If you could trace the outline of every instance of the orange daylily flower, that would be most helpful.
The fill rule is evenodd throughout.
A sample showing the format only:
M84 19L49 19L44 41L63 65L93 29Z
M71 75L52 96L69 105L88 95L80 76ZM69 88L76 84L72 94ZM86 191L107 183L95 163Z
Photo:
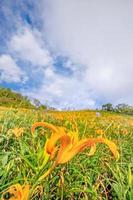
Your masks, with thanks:
M78 136L78 132L72 132L66 133L64 129L61 127L56 127L50 124L43 122L37 122L39 123L33 124L32 130L32 134L33 133L36 127L41 125L42 126L51 129L52 133L51 137L48 140L45 147L48 154L53 158L58 148L59 148L58 154L57 155L56 164L60 164L65 163L72 159L77 153L82 152L85 148L90 147L91 149L89 154L90 156L94 154L96 150L96 143L103 143L107 145L110 149L113 154L117 159L119 158L119 154L117 150L117 147L114 142L111 141L107 139L101 137L99 138L87 138L79 140ZM60 147L57 147L56 145L57 141L60 141Z
M97 143L103 143L107 145L108 146L115 157L116 158L118 159L119 158L119 154L117 150L117 146L111 141L107 140L109 139L99 138L89 138L80 140L79 142L73 145L71 145L71 138L68 136L66 135L61 138L61 143L59 151L57 157L57 162L58 164L62 164L67 162L73 158L77 153L81 152L87 147L95 147L93 146ZM95 148L94 148L91 154L95 153Z
M20 184L17 184L10 186L9 189L8 189L4 192L2 196L2 200L6 200L7 199L6 195L8 195L8 199L11 200L28 200L29 192L29 186L28 184L26 185L21 186Z
M42 126L51 130L52 132L51 137L48 139L47 140L44 148L49 155L50 153L50 157L51 159L53 158L55 154L58 149L59 148L55 146L57 141L64 135L66 134L64 128L62 127L57 127L51 124L44 122L37 122L33 124L31 130L32 134L34 134L35 129L40 126Z
M52 132L58 132L58 128L55 126L49 123L45 122L37 122L33 124L31 130L32 134L34 134L35 129L40 126L50 129Z

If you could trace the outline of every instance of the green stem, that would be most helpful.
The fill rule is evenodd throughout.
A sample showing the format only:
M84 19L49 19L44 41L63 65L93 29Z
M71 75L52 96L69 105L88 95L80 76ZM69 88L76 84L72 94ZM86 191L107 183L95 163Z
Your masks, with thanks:
M37 185L51 173L56 166L57 164L57 163L56 161L50 169L49 169L37 180L36 181L31 190L29 195L28 200L30 200L31 197Z
M44 179L52 172L55 167L56 167L57 163L55 162L51 168L38 179L39 182L40 180L40 182Z
M63 200L64 192L63 186L61 189L61 200Z

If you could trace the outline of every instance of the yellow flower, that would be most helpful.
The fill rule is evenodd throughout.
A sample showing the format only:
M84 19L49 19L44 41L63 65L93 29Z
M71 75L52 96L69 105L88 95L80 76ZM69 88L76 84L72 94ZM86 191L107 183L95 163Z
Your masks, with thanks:
M104 131L101 129L97 129L96 132L97 134L102 135L104 134Z
M66 134L64 130L64 128L60 127L55 127L54 125L44 122L37 122L33 124L31 130L32 134L34 134L35 129L40 126L42 126L51 130L52 132L51 137L48 139L47 140L44 148L49 155L50 153L50 157L51 159L53 158L55 154L58 149L55 145L56 145L56 143L60 138L61 137L65 134Z
M28 184L21 186L20 184L16 184L11 186L3 193L2 198L2 200L6 200L8 197L8 200L28 200L29 192L29 186Z
M58 128L51 124L44 122L37 122L33 124L31 130L32 134L34 134L35 129L40 126L42 126L49 129L53 132L58 132Z
M57 159L56 160L56 164L62 164L67 162L73 158L77 153L82 152L85 148L90 147L91 149L89 154L90 156L94 154L96 150L96 143L103 143L107 145L108 146L115 157L117 159L119 158L119 154L117 150L117 146L111 141L107 139L101 137L99 138L87 138L79 140L78 136L78 132L72 132L66 133L64 128L62 127L56 127L50 124L43 122L38 122L32 125L32 133L33 133L36 127L41 126L51 129L52 133L51 137L47 140L45 147L46 150L49 155L50 153L50 157L53 158L58 149ZM56 144L58 140L60 143L60 145L58 147Z
M72 141L70 136L66 135L64 135L60 140L61 143L59 151L57 157L57 162L58 164L62 164L67 162L73 158L77 153L82 152L85 148L89 147L93 147L92 152L90 152L90 155L93 155L95 153L96 143L103 143L107 145L108 146L115 157L117 159L119 158L119 154L117 150L117 147L113 142L103 138L90 138L82 139L76 143L72 144Z
M10 129L17 138L21 136L23 134L24 130L23 128L19 128L17 127L13 129Z

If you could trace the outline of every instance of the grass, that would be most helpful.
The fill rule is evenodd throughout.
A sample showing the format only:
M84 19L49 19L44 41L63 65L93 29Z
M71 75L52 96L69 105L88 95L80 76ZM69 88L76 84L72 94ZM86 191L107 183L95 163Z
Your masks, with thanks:
M34 122L43 121L50 123L57 126L63 126L69 131L74 129L76 123L81 138L82 137L99 137L99 134L102 134L109 139L117 144L120 155L120 160L116 161L107 147L102 144L98 144L96 152L91 158L87 156L89 150L88 148L81 153L75 156L72 160L65 164L58 165L38 186L35 191L35 195L30 198L35 200L40 199L48 200L49 199L53 200L64 199L76 200L80 199L87 200L133 200L133 118L131 117L108 113L103 112L100 117L96 117L96 111L58 112L54 111L45 113L29 110L11 109L1 108L0 109L0 196L9 186L18 183L22 184L27 183L31 185L37 185L39 177L51 166L52 160L45 165L45 160L43 156L44 149L43 148L50 131L41 127L36 129L34 137L32 137L31 131L31 127ZM15 128L21 128L22 133L19 137L15 136L14 131ZM7 196L6 199L10 199Z

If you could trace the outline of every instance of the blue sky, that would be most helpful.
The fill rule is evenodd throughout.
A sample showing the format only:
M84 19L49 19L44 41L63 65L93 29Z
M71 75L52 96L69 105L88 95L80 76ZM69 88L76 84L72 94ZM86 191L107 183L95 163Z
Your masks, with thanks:
M111 0L113 1L105 0L98 1L84 0L39 0L41 1L25 0L20 1L14 0L5 0L0 2L0 85L11 88L22 93L32 99L37 98L43 103L47 103L51 106L61 109L66 108L76 109L93 108L98 108L101 104L109 102L116 104L124 102L133 105L133 95L132 88L133 80L132 76L133 72L133 58L132 54L133 50L133 14L132 12L133 4L132 0Z

